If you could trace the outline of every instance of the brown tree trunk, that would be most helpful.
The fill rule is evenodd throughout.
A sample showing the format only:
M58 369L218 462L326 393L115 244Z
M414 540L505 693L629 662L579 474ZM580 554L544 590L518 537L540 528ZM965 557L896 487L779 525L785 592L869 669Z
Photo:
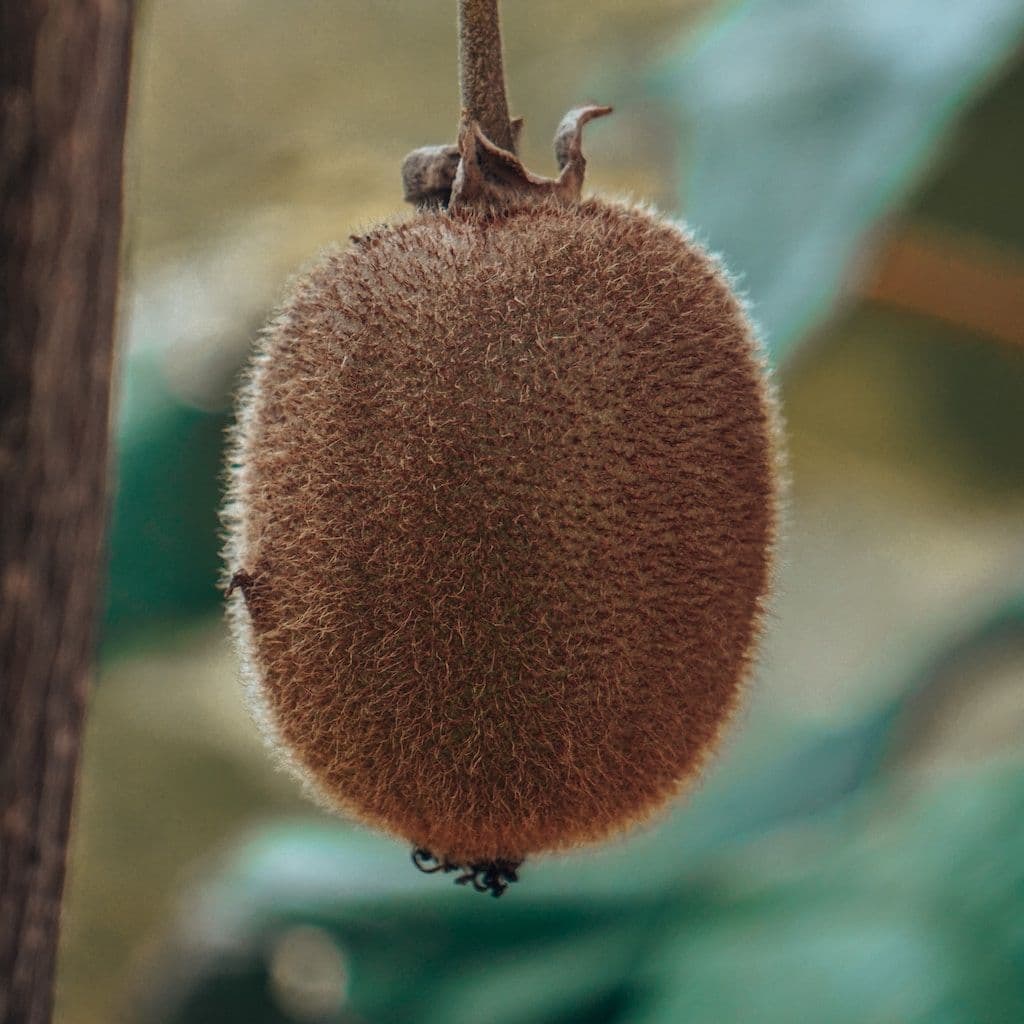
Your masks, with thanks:
M107 504L108 447L115 305L119 262L122 156L132 16L132 0L0 0L0 1022L38 1024L50 1019L67 842L97 613Z

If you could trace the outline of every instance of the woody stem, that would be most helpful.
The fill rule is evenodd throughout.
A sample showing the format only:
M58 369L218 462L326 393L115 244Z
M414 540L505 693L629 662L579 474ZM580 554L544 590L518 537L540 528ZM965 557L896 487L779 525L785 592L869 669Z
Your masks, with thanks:
M511 152L515 152L515 142L509 116L503 67L498 0L459 0L460 66L460 83L462 107L466 115L477 122L486 136L496 145Z

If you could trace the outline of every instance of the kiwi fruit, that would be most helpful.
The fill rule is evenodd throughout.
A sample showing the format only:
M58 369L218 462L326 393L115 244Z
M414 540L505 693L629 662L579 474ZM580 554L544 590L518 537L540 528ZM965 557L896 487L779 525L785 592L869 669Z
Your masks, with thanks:
M412 844L418 867L464 871L459 880L499 895L526 856L600 841L652 816L694 779L733 712L752 662L770 582L777 510L778 448L774 404L753 328L724 271L684 228L642 205L583 197L582 125L608 108L571 111L556 137L559 178L540 179L466 117L457 145L412 155L405 180L419 210L329 251L299 278L260 340L240 401L226 514L230 620L262 720L275 743L326 804Z

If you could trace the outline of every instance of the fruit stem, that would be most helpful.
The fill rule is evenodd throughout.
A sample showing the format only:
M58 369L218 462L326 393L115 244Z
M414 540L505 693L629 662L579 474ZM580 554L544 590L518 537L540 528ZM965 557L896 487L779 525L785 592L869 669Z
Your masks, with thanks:
M459 0L460 70L460 85L462 106L466 115L477 122L490 141L509 152L515 152L515 135L510 121L504 76L498 0Z

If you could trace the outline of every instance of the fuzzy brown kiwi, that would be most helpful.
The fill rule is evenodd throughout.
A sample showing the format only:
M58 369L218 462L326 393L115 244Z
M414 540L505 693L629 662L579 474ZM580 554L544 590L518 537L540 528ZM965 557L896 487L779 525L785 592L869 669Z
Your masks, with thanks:
M467 868L462 880L498 893L526 855L602 840L656 812L695 775L733 711L754 651L770 579L777 499L775 414L753 330L723 271L686 231L644 207L580 197L584 165L579 140L581 125L607 108L588 108L570 113L557 136L560 178L538 179L465 117L457 150L421 151L410 191L434 204L332 251L294 283L291 296L264 333L241 402L227 515L232 625L268 729L327 803L415 845L417 864Z

